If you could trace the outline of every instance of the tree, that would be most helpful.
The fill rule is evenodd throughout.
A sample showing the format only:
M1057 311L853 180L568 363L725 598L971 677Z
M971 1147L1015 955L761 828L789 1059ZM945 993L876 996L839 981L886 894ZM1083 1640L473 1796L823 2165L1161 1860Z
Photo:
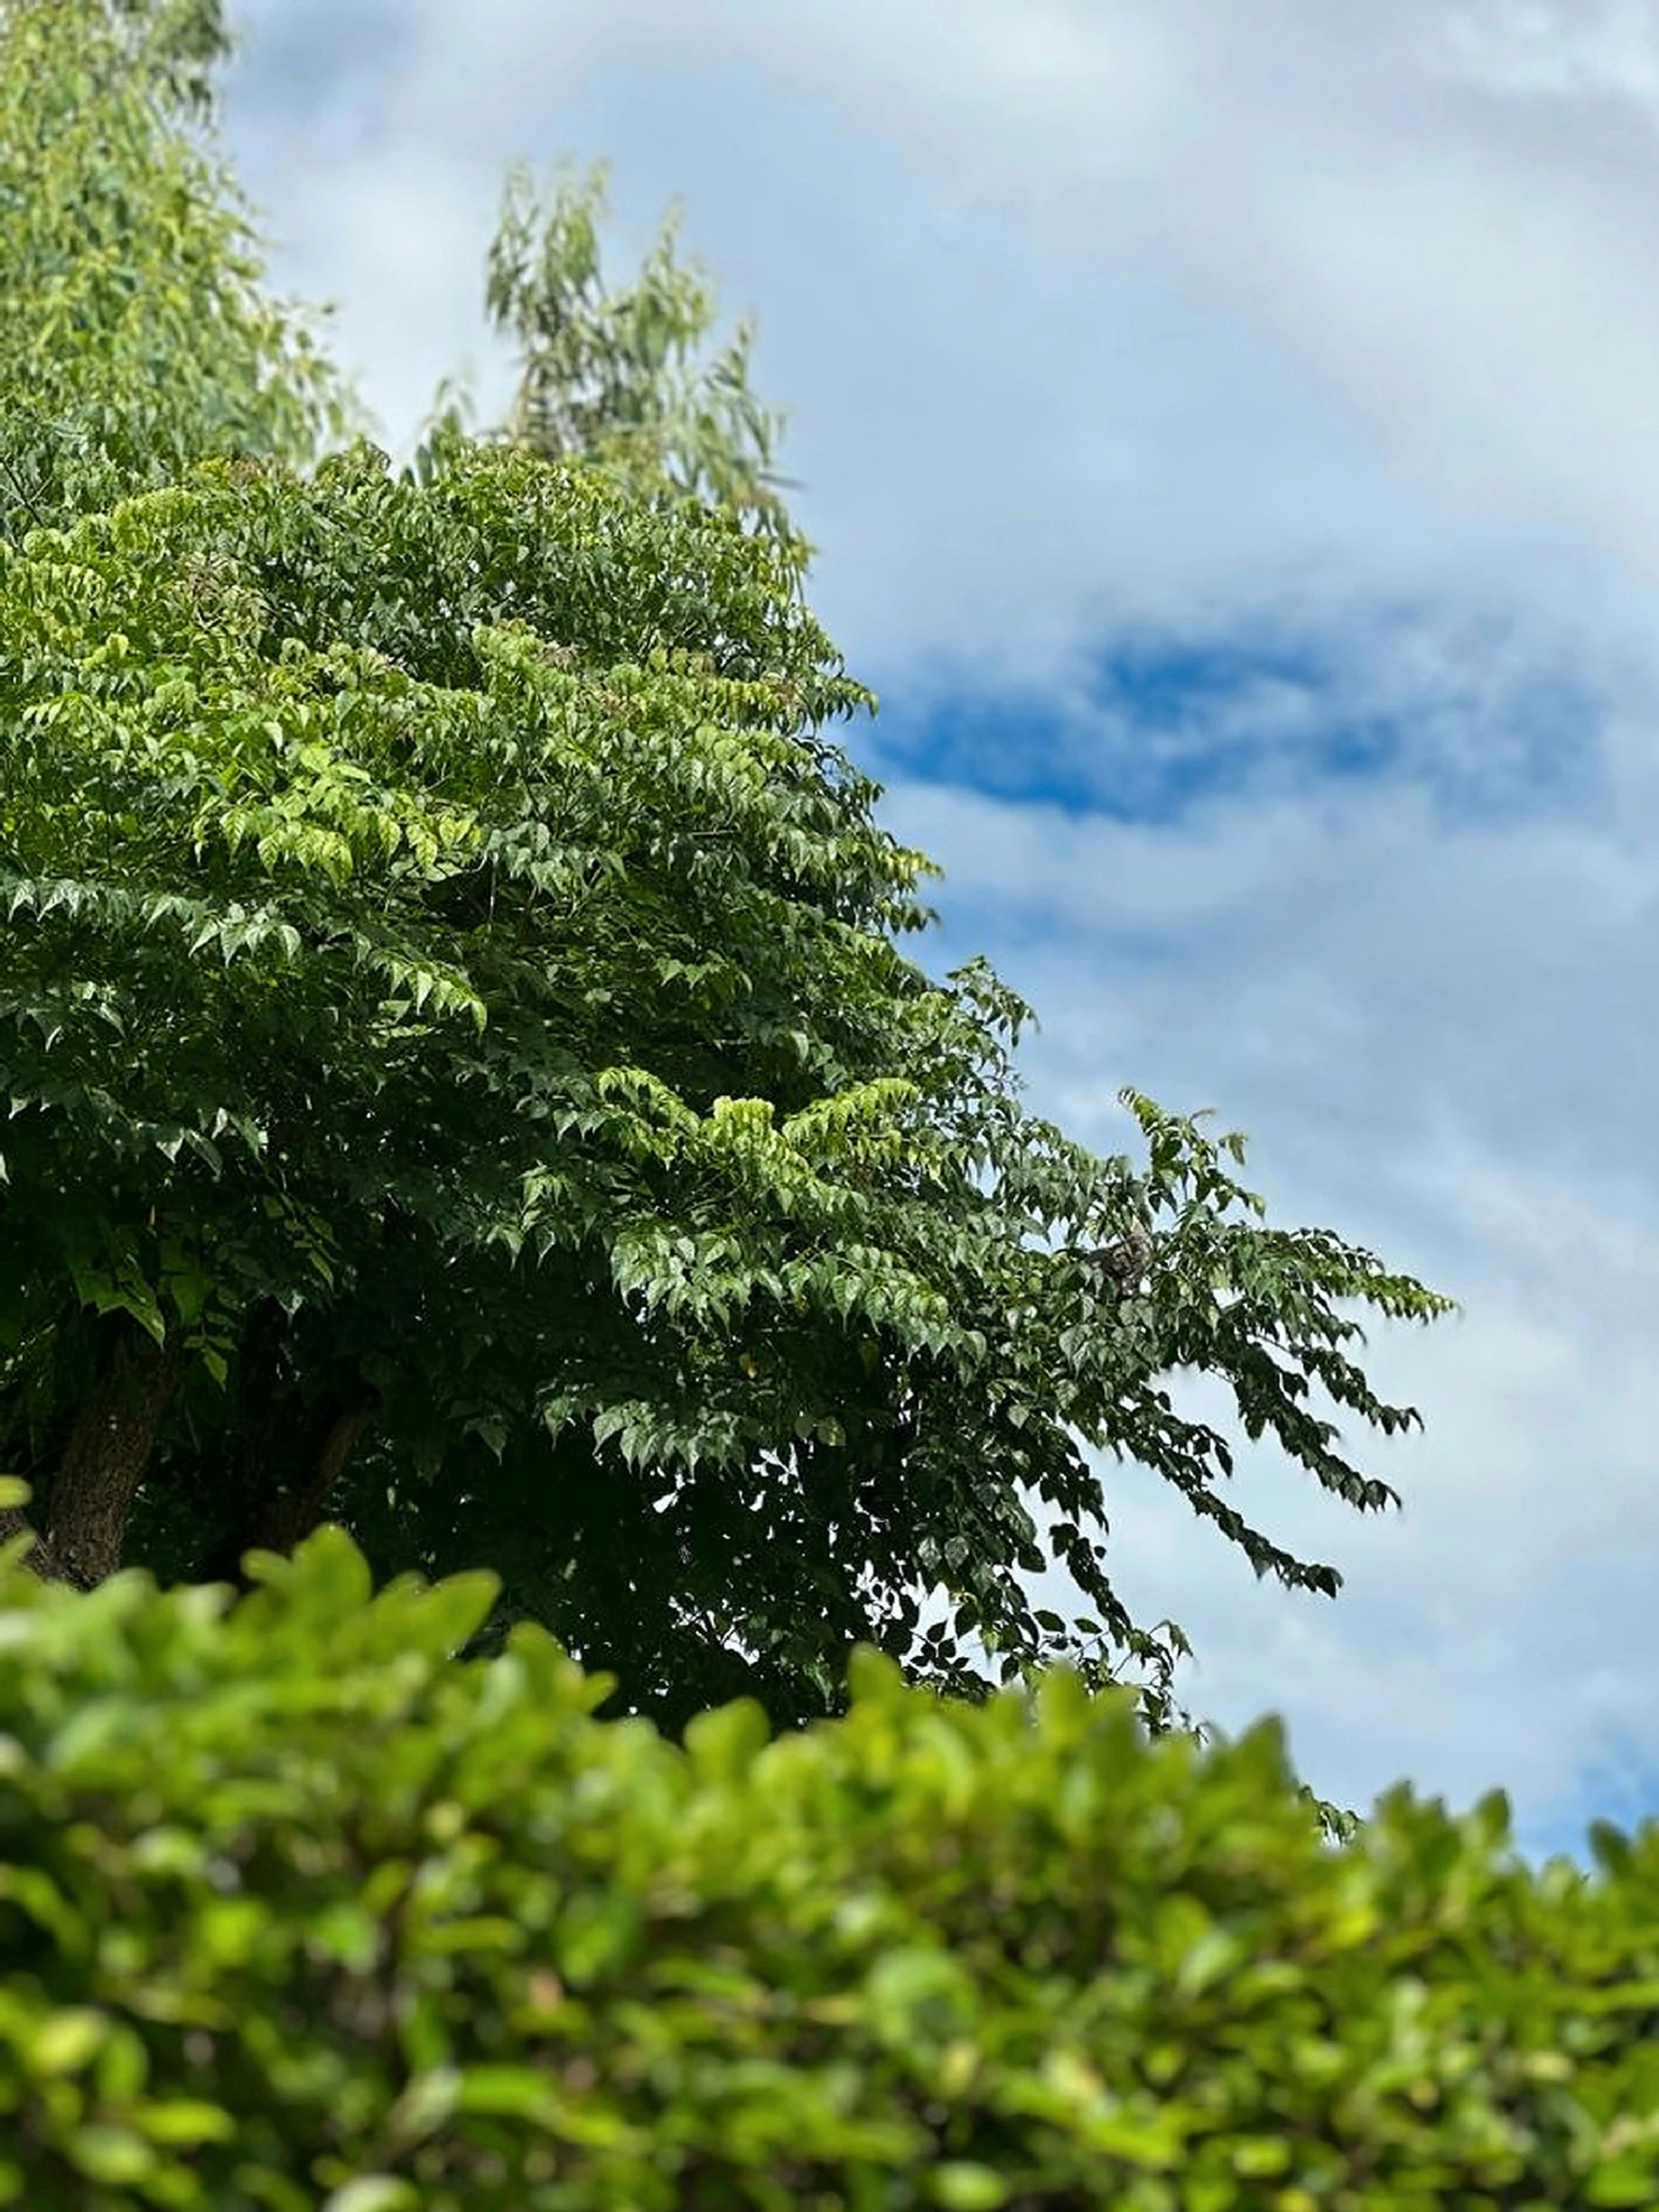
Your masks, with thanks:
M1175 1417L1155 1378L1183 1365L1226 1375L1248 1419L1359 1506L1383 1503L1300 1403L1310 1378L1386 1429L1404 1422L1342 1357L1334 1296L1424 1316L1445 1303L1325 1234L1263 1231L1220 1218L1243 1195L1197 1132L1138 1100L1151 1166L1099 1161L1018 1107L1005 1050L1029 1012L978 965L934 986L888 939L927 920L909 893L928 864L871 826L872 787L817 731L863 704L770 548L716 511L653 507L576 465L480 448L418 486L361 446L303 482L281 467L218 463L6 557L0 587L8 672L0 734L11 864L5 878L6 1239L17 1272L0 1343L39 1387L27 1443L48 1545L87 1579L111 1569L137 1487L156 1460L155 1549L184 1499L195 1534L230 1507L233 1541L290 1543L328 1509L384 1563L412 1547L436 1572L482 1556L592 1664L619 1667L631 1695L677 1719L742 1682L787 1716L833 1708L838 1658L858 1635L895 1649L917 1624L904 1582L934 1575L1013 1672L1079 1640L1032 1617L1012 1573L1044 1563L1018 1482L1069 1515L1055 1542L1116 1645L1134 1641L1084 1526L1102 1501L1069 1428L1159 1467L1254 1557L1295 1586L1337 1586L1251 1530L1208 1486L1224 1441ZM1147 1283L1136 1296L1095 1253L1135 1216L1151 1225ZM941 1630L920 1673L959 1689L971 1676ZM80 1336L62 1327L66 1284L81 1303Z
M27 531L105 508L126 491L167 481L188 460L210 453L254 453L302 462L358 424L355 400L323 356L303 316L263 296L260 247L232 177L212 156L204 134L213 117L212 69L231 48L219 0L0 0L0 537L16 544Z
M1099 1160L1020 1107L1010 1054L1030 1011L978 961L935 984L891 941L932 918L912 894L932 865L873 827L871 785L823 732L872 705L803 604L804 544L778 508L747 507L740 413L725 499L706 505L666 403L648 441L549 459L518 436L472 441L451 414L401 481L363 444L302 476L281 457L185 463L194 432L181 416L166 483L98 511L80 483L60 520L0 554L0 1067L14 1111L0 1138L0 1452L35 1484L36 1565L90 1583L124 1560L174 1578L237 1574L251 1544L285 1550L323 1516L347 1526L380 1573L492 1565L504 1586L487 1640L527 1613L621 1680L615 1703L675 1728L708 1703L751 1690L782 1723L839 1709L848 1646L875 1641L944 1691L983 1695L960 1639L976 1630L1006 1680L1067 1655L1100 1683L1126 1651L1153 1669L1142 1711L1164 1728L1180 1628L1132 1622L1104 1574L1104 1497L1073 1435L1158 1468L1267 1573L1334 1595L1341 1577L1277 1548L1215 1495L1225 1439L1177 1417L1158 1381L1181 1366L1226 1376L1245 1418L1362 1510L1398 1499L1349 1464L1304 1401L1312 1381L1386 1432L1417 1416L1381 1403L1339 1348L1360 1333L1338 1302L1425 1320L1451 1304L1326 1233L1259 1229L1216 1144L1131 1092L1150 1158ZM1051 1544L1095 1609L1074 1622L1031 1610L1014 1576L1046 1564L1020 1485L1060 1513ZM916 1580L944 1589L956 1612L917 1644Z
M506 420L485 436L550 458L579 457L642 494L697 499L742 517L772 541L799 581L814 549L792 522L780 493L793 484L772 466L785 415L761 403L747 382L755 326L747 317L708 367L694 367L694 355L714 326L718 301L706 270L676 261L679 210L666 212L655 250L632 288L610 293L601 288L598 226L605 212L608 165L597 164L583 180L563 170L545 210L523 165L509 169L497 234L488 252L485 302L490 320L516 340L520 379ZM460 432L476 409L463 380L445 379L434 402L427 450Z
M192 458L217 451L310 459L327 436L343 437L359 418L355 402L297 313L263 296L259 245L230 174L210 157L214 68L232 48L219 0L0 0L0 545L101 510L132 490L165 482ZM70 1343L84 1334L72 1292L47 1338Z

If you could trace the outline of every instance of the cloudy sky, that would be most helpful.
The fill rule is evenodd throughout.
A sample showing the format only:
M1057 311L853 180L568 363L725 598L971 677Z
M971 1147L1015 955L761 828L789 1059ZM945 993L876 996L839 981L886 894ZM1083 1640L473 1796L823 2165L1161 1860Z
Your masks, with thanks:
M1030 1104L1100 1152L1137 1151L1121 1084L1250 1138L1246 1176L1280 1226L1327 1226L1461 1302L1429 1329L1377 1320L1362 1361L1380 1394L1420 1408L1426 1431L1391 1440L1344 1421L1347 1451L1401 1492L1404 1510L1364 1518L1238 1429L1223 1391L1178 1379L1177 1407L1238 1437L1237 1505L1278 1540L1345 1573L1335 1602L1268 1582L1154 1475L1106 1459L1114 1580L1139 1620L1178 1619L1196 1646L1177 1693L1229 1735L1276 1711L1302 1776L1362 1813L1398 1778L1459 1811L1503 1785L1525 1857L1587 1856L1585 1824L1659 1815L1659 1414L1654 896L1659 771L1659 7L1646 0L232 0L245 45L226 87L225 140L268 228L277 288L338 303L333 339L394 453L406 454L439 377L470 365L486 420L506 402L512 366L483 321L482 271L508 161L612 163L606 279L629 281L678 197L682 248L716 276L725 316L757 315L753 386L791 414L781 459L817 557L813 604L883 711L846 742L885 789L881 821L946 864L938 932L905 946L935 974L982 950L1043 1020L1020 1054Z

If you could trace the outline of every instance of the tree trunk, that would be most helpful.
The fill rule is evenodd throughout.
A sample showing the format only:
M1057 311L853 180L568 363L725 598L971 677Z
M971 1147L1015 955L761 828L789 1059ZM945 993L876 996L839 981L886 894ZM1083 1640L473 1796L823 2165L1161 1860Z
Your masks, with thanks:
M175 1335L161 1348L126 1315L116 1315L106 1324L106 1351L91 1391L74 1420L51 1481L36 1545L26 1561L39 1575L89 1590L119 1568L128 1513L152 1452L159 1423L180 1378L184 1345ZM0 1516L0 1533L11 1534L31 1524L14 1511Z
M240 1387L242 1432L231 1525L204 1562L202 1580L228 1580L246 1589L249 1581L242 1563L246 1551L257 1547L286 1554L320 1522L329 1496L351 1450L379 1410L381 1394L347 1363L340 1365L315 1397L305 1398L280 1309L270 1304L253 1317L244 1340Z
M0 1543L8 1542L19 1534L30 1533L36 1539L22 1562L42 1581L64 1581L78 1587L85 1587L54 1554L48 1541L29 1519L24 1511L15 1507L0 1508Z
M358 1393L339 1393L310 1408L302 1430L303 1440L296 1473L273 1488L268 1482L257 1490L244 1547L258 1546L286 1554L321 1521L328 1497L354 1445L371 1423L380 1405L379 1391L366 1386Z

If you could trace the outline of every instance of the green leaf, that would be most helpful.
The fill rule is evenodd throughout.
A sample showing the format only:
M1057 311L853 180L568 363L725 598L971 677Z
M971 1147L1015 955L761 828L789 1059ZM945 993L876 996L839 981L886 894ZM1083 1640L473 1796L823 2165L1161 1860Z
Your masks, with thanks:
M950 2212L994 2212L1009 2201L1009 2187L992 2168L970 2161L948 2160L939 2162L931 2170L926 2184L930 2200Z

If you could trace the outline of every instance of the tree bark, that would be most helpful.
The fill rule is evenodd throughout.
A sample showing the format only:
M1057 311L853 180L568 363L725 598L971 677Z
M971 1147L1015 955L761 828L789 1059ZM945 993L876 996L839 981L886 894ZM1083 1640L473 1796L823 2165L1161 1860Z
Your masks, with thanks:
M262 1547L287 1555L318 1524L350 1453L379 1410L381 1393L347 1363L337 1367L319 1394L307 1401L289 1355L279 1308L253 1316L243 1343L242 1435L234 1463L231 1526L202 1563L199 1578L250 1586L241 1561L248 1550ZM0 1543L26 1531L36 1536L25 1562L39 1578L88 1590L119 1568L128 1515L151 1456L161 1418L180 1378L183 1344L174 1337L161 1349L124 1314L105 1324L105 1348L93 1388L75 1418L43 1498L26 1509L0 1508Z
M380 1393L347 1364L338 1368L315 1398L305 1398L280 1310L271 1305L252 1318L244 1341L241 1382L241 1434L231 1526L204 1560L202 1580L228 1580L245 1589L249 1582L242 1563L247 1551L257 1547L286 1554L321 1521L327 1500L351 1451L380 1408Z
M0 1508L0 1543L7 1542L21 1533L33 1534L35 1541L22 1562L42 1581L66 1581L76 1587L87 1587L54 1554L49 1542L21 1509L14 1507Z
M245 1547L258 1546L286 1554L321 1521L327 1499L355 1443L372 1422L380 1403L379 1391L366 1387L361 1394L340 1393L311 1409L303 1429L304 1442L296 1476L275 1487L264 1486L256 1492Z
M42 1521L33 1524L14 1508L0 1514L0 1536L33 1526L38 1540L25 1561L39 1576L89 1590L119 1568L127 1517L152 1452L159 1423L178 1382L182 1366L183 1342L175 1335L160 1347L126 1315L115 1315L106 1323L105 1351L93 1388L75 1418L51 1481Z

